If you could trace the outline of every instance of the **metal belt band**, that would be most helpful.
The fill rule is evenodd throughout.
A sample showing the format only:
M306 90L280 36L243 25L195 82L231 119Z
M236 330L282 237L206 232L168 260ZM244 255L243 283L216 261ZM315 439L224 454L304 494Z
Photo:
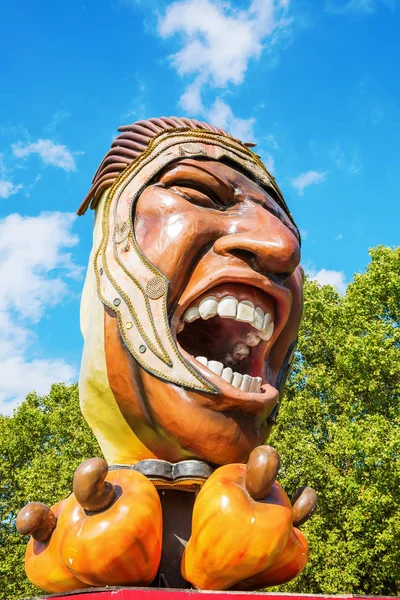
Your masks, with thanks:
M150 480L161 484L165 484L169 487L181 482L187 485L193 484L202 485L210 476L214 470L210 465L205 462L197 460L187 460L176 463L171 463L165 460L151 459L145 459L133 465L116 464L109 466L109 470L127 469L136 471L144 475Z

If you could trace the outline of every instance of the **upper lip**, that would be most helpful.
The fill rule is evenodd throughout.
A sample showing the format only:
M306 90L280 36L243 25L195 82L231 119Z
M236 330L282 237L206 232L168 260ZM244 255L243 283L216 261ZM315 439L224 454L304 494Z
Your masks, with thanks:
M258 288L273 298L275 302L275 327L270 347L277 338L286 324L290 313L292 296L288 289L266 277L254 271L249 272L249 268L239 267L230 267L229 270L223 269L217 273L205 284L204 280L191 285L189 290L186 288L177 303L171 322L171 330L175 340L178 326L187 308L198 298L211 289L223 283L238 283ZM184 297L184 301L180 303L181 297Z

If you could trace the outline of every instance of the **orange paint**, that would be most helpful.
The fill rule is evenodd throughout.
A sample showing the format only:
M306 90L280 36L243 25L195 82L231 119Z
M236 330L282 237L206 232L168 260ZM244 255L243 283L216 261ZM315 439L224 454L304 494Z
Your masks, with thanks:
M279 483L274 483L271 493L263 501L255 501L246 490L244 482L246 467L240 463L221 467L207 480L199 494L194 507L191 537L186 547L181 564L182 575L196 587L201 589L220 590L227 589L239 582L269 567L284 550L292 529L292 509L288 498Z
M51 508L58 519L56 527L49 541L45 543L36 542L31 538L27 548L25 566L28 578L38 587L48 592L62 592L94 586L117 585L149 585L154 578L160 563L162 539L162 516L160 500L154 485L143 475L131 470L115 470L108 473L107 480L115 486L117 498L107 510L88 515L79 504L74 494Z
M31 537L28 544L25 556L25 568L27 576L33 584L42 589L49 592L63 592L88 587L81 581L75 577L62 561L59 554L59 547L63 532L60 528L56 527L52 535L48 541L44 542L40 542L36 541ZM67 501L65 500L53 505L52 510L57 518L58 518Z
M300 574L307 563L309 551L307 539L301 531L294 527L291 533L287 544L284 550L268 568L252 577L247 579L236 586L236 589L245 590L252 590L285 583L292 580Z
M115 470L108 473L107 480L114 485L119 496L108 509L95 514L87 515L72 495L68 513L61 517L59 525L66 529L61 548L61 555L64 562L79 579L92 586L113 585L149 585L156 575L161 555L162 533L162 516L160 500L154 485L143 475L131 470Z

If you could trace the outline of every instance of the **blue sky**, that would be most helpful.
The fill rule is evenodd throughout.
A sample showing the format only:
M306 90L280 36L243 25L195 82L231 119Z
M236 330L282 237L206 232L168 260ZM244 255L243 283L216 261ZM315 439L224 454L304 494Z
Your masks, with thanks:
M0 161L0 412L8 413L33 389L45 394L52 382L77 380L82 344L79 328L79 297L91 243L92 214L77 218L74 213L88 189L96 167L108 149L118 126L146 117L166 115L187 115L209 120L245 140L257 142L257 150L274 173L303 233L303 264L311 275L323 283L332 282L342 293L355 272L366 269L369 246L399 244L399 181L400 10L397 0L245 0L241 1L167 0L40 1L16 0L3 4L0 25L1 80Z

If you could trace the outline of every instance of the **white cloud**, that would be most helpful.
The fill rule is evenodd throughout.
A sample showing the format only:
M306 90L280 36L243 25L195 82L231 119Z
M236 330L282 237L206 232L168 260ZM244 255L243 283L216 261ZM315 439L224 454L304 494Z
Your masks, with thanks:
M271 154L263 152L263 151L257 148L257 152L261 158L262 161L270 173L274 174L275 172L275 165L273 156Z
M238 85L243 82L250 60L259 58L268 43L270 48L275 45L279 34L288 28L290 21L286 16L290 0L252 0L247 10L236 9L228 2L205 0L177 0L170 5L159 22L159 32L162 37L179 36L181 49L170 57L170 61L181 77L193 77L180 98L180 105L190 116L200 116L227 130L233 135L245 141L252 141L254 120L236 117L232 110L224 100L218 96L210 107L204 105L202 97L204 89L223 88L230 84Z
M270 134L265 138L269 145L270 144L274 149L278 149L278 144L276 140L274 135Z
M62 277L78 277L82 270L74 264L70 253L64 250L78 244L78 238L70 231L75 217L73 213L52 212L42 214L37 217L23 217L18 214L12 214L0 221L0 280L2 284L0 291L0 305L2 309L15 309L24 316L36 321L40 320L45 307L57 304L67 293L67 285ZM63 275L51 275L55 269L63 269Z
M64 145L56 143L49 139L40 139L37 141L24 144L23 142L18 142L12 145L13 154L18 158L25 158L32 154L37 154L42 159L44 163L59 167L66 171L75 171L76 168L74 156L68 148Z
M35 340L33 333L27 328L15 324L15 319L11 321L10 316L4 311L0 311L0 414L12 414L13 409L24 400L28 392L35 391L39 394L44 394L48 392L52 383L61 382L70 383L77 378L77 371L62 359L40 359L34 358L30 360L27 355Z
M340 241L344 238L343 234L339 233L335 238L335 241Z
M15 184L10 181L4 179L0 179L0 198L5 199L6 199L15 194L23 187L22 184L15 185Z
M362 170L362 162L359 149L355 147L346 154L343 150L341 144L335 144L330 151L330 155L335 164L337 168L351 175L354 175L358 173Z
M70 118L71 117L71 113L67 110L57 110L52 116L48 125L44 127L45 132L50 132L55 130L57 129L59 124L64 121Z
M33 391L40 395L43 395L48 393L53 383L61 382L69 384L77 380L77 371L62 359L46 360L37 360L27 361L21 356L11 356L2 361L2 369L6 375L0 385L0 413L6 415L11 415L14 409L23 402L28 394Z
M70 293L65 278L78 278L82 271L74 262L68 250L78 243L78 237L71 232L75 214L54 212L41 214L37 217L23 217L17 213L0 220L0 279L2 283L0 290L0 412L8 412L32 390L42 393L47 392L50 384L61 380L69 382L76 376L75 369L59 358L43 358L32 355L31 350L34 346L35 336L30 327L41 319L47 310L64 300Z
M303 241L307 239L308 235L308 230L303 229L301 228L300 230L300 234Z
M204 109L201 94L202 90L203 80L201 77L197 77L194 82L187 86L185 90L180 99L180 106L186 111L190 114L204 114Z
M217 98L209 109L205 111L209 121L218 127L227 130L235 137L244 141L253 141L253 132L254 120L253 118L245 119L235 117L232 110L221 98Z
M300 196L304 194L304 189L313 184L323 183L326 179L327 171L323 172L319 171L309 171L299 175L291 180L291 184L297 191Z
M134 74L133 78L135 90L135 94L134 99L128 109L121 113L121 119L124 121L128 119L131 121L136 120L146 119L150 111L149 104L149 99L150 93L148 85L144 75L140 71ZM115 131L111 139L115 140Z
M196 114L210 122L214 125L227 131L232 135L237 138L244 141L253 141L254 135L253 129L255 121L253 118L244 119L235 116L230 106L218 96L212 105L208 108L203 105L201 95L201 89L196 79L194 83L187 87L180 100L180 104L187 114Z
M15 194L23 187L22 184L15 184L9 179L8 170L5 165L3 153L0 153L0 199L6 199Z
M163 38L178 34L182 36L182 49L171 57L172 64L181 76L202 74L213 86L222 87L230 83L238 84L242 83L250 59L260 57L263 49L263 41L279 29L285 28L289 24L285 18L288 2L272 0L253 0L247 10L235 10L226 2L212 2L208 0L184 0L171 3L159 24L159 32Z
M396 0L327 0L326 7L329 12L339 14L352 13L373 14L380 4L382 4L387 8L393 11L396 7Z
M275 170L275 164L272 155L269 154L263 157L263 162L266 167L270 173L274 174Z
M321 285L330 285L336 288L341 295L344 295L346 291L347 285L345 274L341 271L322 269L318 271L314 269L308 269L306 272L312 280L317 281Z

